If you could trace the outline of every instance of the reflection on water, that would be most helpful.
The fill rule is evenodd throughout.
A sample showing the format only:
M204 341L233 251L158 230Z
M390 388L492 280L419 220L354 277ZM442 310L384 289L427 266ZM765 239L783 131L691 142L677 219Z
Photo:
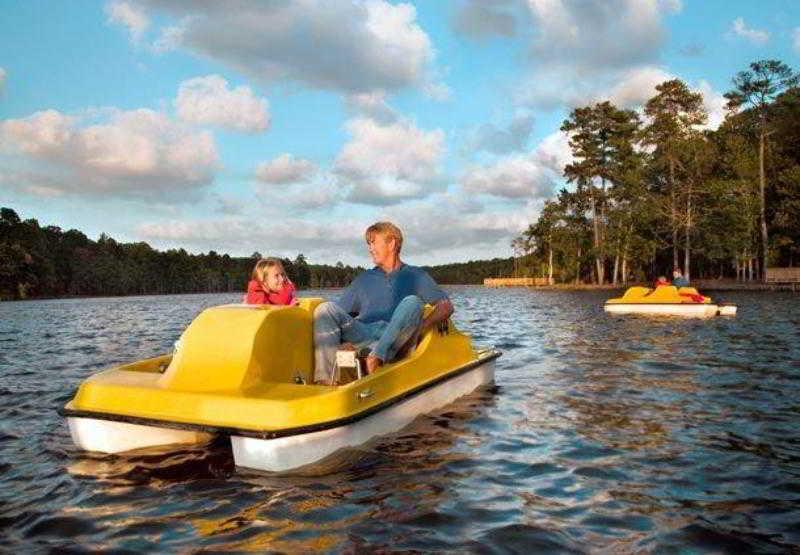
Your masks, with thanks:
M81 379L103 367L167 352L184 327L205 307L239 300L237 295L202 295L0 303L0 545L4 550L81 548L173 551L197 548L282 551L435 550L521 552L649 551L784 552L800 546L800 298L785 293L729 294L740 306L737 318L702 321L610 316L602 312L603 293L564 293L453 287L457 323L480 343L496 345L506 353L498 362L496 387L481 390L432 415L424 415L400 433L336 455L299 473L274 475L235 468L225 439L176 451L149 449L121 456L103 456L76 451L56 410L66 402Z

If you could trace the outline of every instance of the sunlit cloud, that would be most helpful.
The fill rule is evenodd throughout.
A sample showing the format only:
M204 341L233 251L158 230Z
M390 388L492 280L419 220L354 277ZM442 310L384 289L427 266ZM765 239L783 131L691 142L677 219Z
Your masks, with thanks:
M767 43L770 36L768 32L765 31L747 27L746 23L742 17L738 17L733 22L731 28L731 32L736 36L743 38L756 45L762 45Z
M150 21L142 8L135 3L122 1L108 2L105 6L105 12L109 23L122 25L128 30L130 38L133 43L138 43L150 25Z
M545 198L551 196L553 189L553 180L549 171L535 160L527 156L517 155L505 158L489 166L476 166L469 168L462 177L460 181L465 191L470 193L491 195L510 199Z
M317 172L317 166L312 161L294 157L287 153L285 153L272 160L260 163L256 169L255 176L259 181L270 184L282 184L304 182L311 178Z
M369 0L362 2L330 2L319 0L306 0L298 2L262 2L243 0L236 3L235 10L223 2L178 3L167 0L143 0L137 4L173 17L178 21L166 27L154 46L159 52L181 48L223 64L227 67L244 73L263 83L297 82L309 87L351 94L380 90L393 91L409 87L441 89L441 83L430 83L435 53L430 39L417 22L416 7L406 3L393 4L382 0Z
M345 126L351 138L344 146L334 162L333 171L343 185L352 187L349 198L353 202L378 205L385 204L395 204L405 199L425 196L433 192L442 179L441 166L445 148L444 133L440 130L427 131L417 128L412 122L402 121L385 124L369 118L355 118L348 121Z
M146 199L176 200L199 193L212 182L219 163L215 142L210 134L189 129L161 113L146 109L127 111L110 109L100 113L105 116L101 122L92 122L98 115L70 116L55 110L42 111L22 119L11 119L0 122L0 147L4 152L16 154L15 163L22 166L21 170L47 183L46 189L53 193L108 197L118 196ZM18 187L25 188L26 183L19 183Z
M195 124L217 126L240 132L254 133L266 131L270 123L269 106L266 98L258 98L250 87L244 86L229 89L227 80L218 75L209 75L183 81L180 85L175 103L178 117L184 121Z
M391 208L329 221L287 215L279 219L244 216L196 219L153 221L139 225L136 230L137 236L162 248L183 247L195 251L213 250L244 256L256 251L266 254L294 258L300 251L311 261L321 263L343 262L371 266L363 237L364 229L376 221L391 220L402 229L405 237L403 256L407 262L418 264L453 262L510 255L509 241L526 226L537 209L532 203L525 203L511 210L486 212L470 197L439 193L429 198L411 201Z

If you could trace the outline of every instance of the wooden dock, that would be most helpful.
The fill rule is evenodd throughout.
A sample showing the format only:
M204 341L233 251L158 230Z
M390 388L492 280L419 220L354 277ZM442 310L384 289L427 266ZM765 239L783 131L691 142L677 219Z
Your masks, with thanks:
M489 287L531 287L546 286L550 285L548 278L537 278L526 277L522 278L485 278L483 282L484 286Z
M766 284L788 285L792 286L792 290L794 290L795 286L800 286L800 267L768 267L766 271Z

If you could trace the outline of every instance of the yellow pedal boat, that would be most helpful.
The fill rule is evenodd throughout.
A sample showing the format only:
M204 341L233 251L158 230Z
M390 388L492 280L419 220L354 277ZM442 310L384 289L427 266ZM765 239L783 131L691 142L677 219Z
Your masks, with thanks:
M443 406L494 379L494 361L502 354L493 348L475 349L468 336L458 331L451 321L427 332L410 354L398 361L383 366L372 374L338 385L313 385L313 310L323 299L302 299L297 307L227 305L206 309L185 330L174 353L105 370L84 380L73 399L60 411L67 420L72 439L78 447L90 451L117 453L150 446L204 442L219 433L230 437L236 465L271 471L284 471L310 464L344 447L359 445L374 437L399 430L421 414Z
M609 299L604 306L606 312L617 314L640 314L665 315L708 318L718 315L735 316L737 309L736 305L725 303L713 303L710 297L700 295L696 289L692 287L661 286L654 289L637 286L628 289L622 297Z

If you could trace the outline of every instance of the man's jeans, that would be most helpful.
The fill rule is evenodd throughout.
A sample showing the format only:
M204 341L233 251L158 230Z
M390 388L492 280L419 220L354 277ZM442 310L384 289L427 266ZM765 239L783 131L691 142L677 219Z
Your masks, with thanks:
M419 297L411 295L404 298L395 309L389 322L381 321L364 323L354 318L333 302L322 303L314 311L315 381L330 382L333 376L336 354L341 343L352 343L359 350L366 347L370 348L371 353L385 362L390 362L396 355L398 350L408 342L421 325L423 304Z

